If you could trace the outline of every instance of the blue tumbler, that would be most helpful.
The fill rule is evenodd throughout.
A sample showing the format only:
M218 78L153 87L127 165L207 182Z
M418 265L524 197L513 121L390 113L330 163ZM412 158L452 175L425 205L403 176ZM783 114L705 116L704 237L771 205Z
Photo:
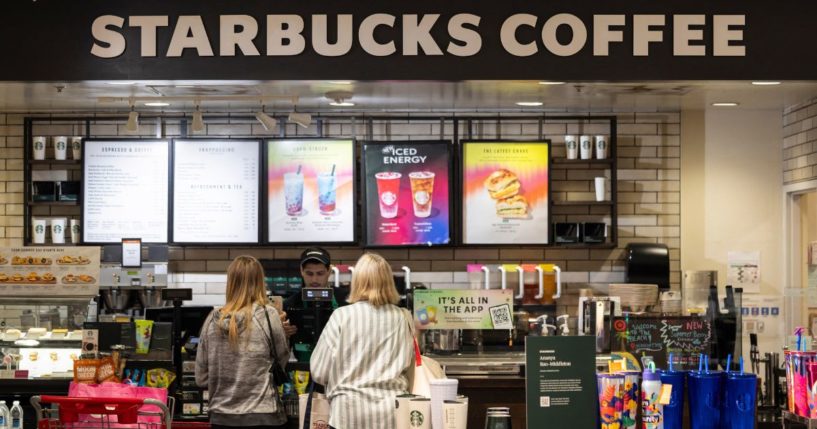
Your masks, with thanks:
M757 376L754 374L744 374L736 372L727 374L724 389L725 389L723 405L721 415L721 429L741 429L754 427L755 419Z
M685 390L686 371L676 371L666 370L660 372L660 377L662 384L667 384L672 385L672 392L669 405L663 405L663 416L664 420L663 429L683 429L684 396Z
M720 429L720 415L722 388L724 377L721 372L717 372L695 371L688 374L689 406L690 410L691 429Z

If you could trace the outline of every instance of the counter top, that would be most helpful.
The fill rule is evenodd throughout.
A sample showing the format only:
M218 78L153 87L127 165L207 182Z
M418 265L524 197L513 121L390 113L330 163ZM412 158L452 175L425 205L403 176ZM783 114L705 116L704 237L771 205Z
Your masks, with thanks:
M429 354L425 355L437 361L443 368L446 374L450 376L455 376L459 375L468 376L523 376L525 364L525 352L485 352L483 353L461 353L446 355Z

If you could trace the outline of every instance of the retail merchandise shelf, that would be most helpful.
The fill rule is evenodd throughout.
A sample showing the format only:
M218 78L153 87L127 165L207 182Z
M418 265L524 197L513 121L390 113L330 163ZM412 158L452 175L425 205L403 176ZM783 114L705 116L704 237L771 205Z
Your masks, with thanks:
M81 160L63 160L48 159L44 160L28 160L29 164L34 165L40 164L49 165L54 164L75 165L79 165L81 162Z
M613 161L611 158L601 159L572 159L554 158L552 160L553 164L579 164L602 165L611 165Z
M804 425L808 429L817 429L817 419L811 419L800 416L795 414L788 411L782 411L782 428L787 429L791 427L791 423L796 423L799 425Z
M614 203L610 201L553 201L553 205L558 206L612 206Z
M79 205L79 201L37 201L35 202L30 200L27 204L30 206L75 206Z
M576 249L613 249L618 247L615 243L601 243L597 244L585 243L576 243L574 244L560 243L547 246L547 248L553 248Z

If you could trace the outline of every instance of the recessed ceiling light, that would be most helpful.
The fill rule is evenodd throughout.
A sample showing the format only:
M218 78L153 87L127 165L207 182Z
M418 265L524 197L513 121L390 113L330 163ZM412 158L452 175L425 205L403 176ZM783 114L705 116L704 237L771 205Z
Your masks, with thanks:
M336 102L332 102L328 103L332 106L337 107L350 107L355 106L355 103L346 101L334 101Z
M541 102L517 102L516 105L526 107L534 107L541 106L544 104Z
M137 82L131 81L109 81L111 82L106 82L106 84L111 85L120 85L124 86L129 85L133 85L137 84Z
M340 81L329 81L327 82L331 84L344 85L349 85L353 83L352 81L342 81L338 80Z
M562 85L566 83L567 82L557 81L540 81L539 84L542 85Z
M171 105L169 104L171 103L163 102L148 102L144 103L145 106L154 107L163 107Z
M778 81L754 81L753 80L752 85L765 86L779 85L782 83Z
M739 103L735 102L716 102L711 104L713 105L711 106L720 107L734 107L739 105Z

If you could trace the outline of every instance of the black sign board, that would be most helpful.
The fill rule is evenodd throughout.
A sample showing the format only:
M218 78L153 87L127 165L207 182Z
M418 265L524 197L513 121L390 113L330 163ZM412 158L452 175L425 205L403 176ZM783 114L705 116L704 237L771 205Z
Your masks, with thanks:
M657 366L662 368L666 367L669 352L673 354L673 362L681 368L686 368L697 365L699 355L704 352L708 357L711 353L713 333L710 322L702 317L692 316L662 317L614 317L613 327L614 333L611 347L613 351L626 351L638 357L645 355L653 357Z

